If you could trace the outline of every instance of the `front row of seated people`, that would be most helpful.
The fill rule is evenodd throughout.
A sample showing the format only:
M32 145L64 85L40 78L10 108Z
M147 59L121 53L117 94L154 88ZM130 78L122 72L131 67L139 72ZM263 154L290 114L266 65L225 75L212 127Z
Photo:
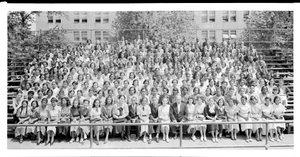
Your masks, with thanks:
M281 104L281 99L278 95L273 100L269 97L265 97L264 104L259 104L257 96L250 96L249 101L246 96L242 96L239 102L234 99L228 99L228 102L223 99L215 100L212 96L205 101L202 96L189 97L187 103L182 103L182 98L176 95L174 104L170 104L168 97L162 97L160 104L157 97L152 97L150 101L147 96L141 98L139 103L137 96L132 96L128 105L124 95L119 95L117 100L113 100L113 97L109 96L104 101L97 98L91 102L87 99L81 101L75 99L71 102L65 97L60 100L52 98L49 103L47 98L44 98L39 101L34 100L30 101L24 99L21 106L16 112L19 121L18 124L82 124L82 126L40 126L34 127L30 126L26 127L16 127L15 132L15 137L18 137L21 144L24 136L30 135L32 140L36 139L38 145L43 142L52 145L54 142L54 136L58 137L59 142L64 139L70 142L82 142L88 138L96 138L95 142L98 146L100 141L99 136L105 136L104 145L108 142L109 135L113 136L119 134L121 135L121 139L131 141L131 133L136 135L135 140L151 143L153 138L158 143L160 139L159 136L162 132L162 140L169 143L169 133L173 135L175 140L179 134L179 123L183 123L183 134L189 134L193 141L197 141L196 132L200 131L200 141L205 142L207 141L206 133L210 133L212 137L212 141L217 143L222 137L224 133L231 135L231 140L236 140L238 131L245 132L246 136L246 142L252 142L252 132L255 136L257 141L262 141L262 135L269 134L270 141L279 141L283 139L283 132L285 128L285 123L269 123L266 131L266 124L201 124L201 122L237 122L274 121L284 121L283 115L285 111L285 107ZM90 133L90 126L84 126L84 124L105 124L108 123L159 123L162 125L138 125L134 131L132 126L121 125L113 126L109 125L97 126L92 127L93 133L93 137L89 137ZM199 125L189 124L195 122L200 123ZM164 123L174 123L174 125L162 124Z

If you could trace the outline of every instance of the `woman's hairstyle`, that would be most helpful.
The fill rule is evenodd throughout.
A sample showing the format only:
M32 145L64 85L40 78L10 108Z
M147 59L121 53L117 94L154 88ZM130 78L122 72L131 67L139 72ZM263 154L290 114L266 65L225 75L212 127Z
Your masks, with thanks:
M111 101L109 105L112 105L113 103L113 98L110 96L108 96L105 100L105 105L108 105L108 100L110 97Z
M118 99L121 99L123 97L125 99L126 99L125 95L120 95L119 94Z
M99 101L99 106L101 102L100 99L95 99L92 106L94 109L96 101Z
M35 102L36 103L36 107L38 107L39 106L38 101L34 100L31 102L31 106L32 108L32 104Z
M281 100L282 99L278 96L275 96L273 102L275 103L277 99Z
M40 101L42 102L46 101L44 102L48 103L48 99L46 98L44 98Z
M265 100L267 100L271 101L271 98L267 96L266 98L265 96Z

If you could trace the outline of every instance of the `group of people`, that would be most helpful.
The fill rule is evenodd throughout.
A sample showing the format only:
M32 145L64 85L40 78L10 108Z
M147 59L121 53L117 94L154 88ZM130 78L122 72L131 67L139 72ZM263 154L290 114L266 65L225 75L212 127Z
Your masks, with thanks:
M251 45L247 48L242 42L224 39L221 43L204 41L188 41L184 38L176 37L168 39L157 37L142 39L138 36L134 41L128 41L123 38L116 43L100 42L93 43L89 40L78 45L68 45L57 48L50 49L46 52L39 52L25 71L17 96L13 100L15 122L19 124L83 124L78 126L21 126L15 128L15 136L22 143L24 137L36 140L38 145L43 142L53 144L55 136L60 141L64 139L70 142L82 142L88 138L96 138L95 143L99 145L100 137L104 136L104 143L107 143L110 137L120 134L121 139L131 141L131 134L135 134L135 140L151 143L153 138L156 143L161 140L159 135L163 135L162 141L169 142L169 133L175 140L179 134L179 126L183 125L183 134L188 134L192 140L207 141L207 133L211 133L211 140L217 143L224 135L228 135L233 140L237 140L237 132L246 132L246 142L252 142L252 132L257 141L262 141L262 135L269 134L270 141L279 141L284 138L283 133L286 123L271 123L266 131L266 124L200 124L204 122L243 122L266 121L284 121L284 114L289 90L284 84L283 79L276 83L261 57ZM125 123L153 123L150 125L122 125ZM84 124L102 124L90 127ZM104 125L113 123L121 123L121 125ZM88 137L93 130L93 137ZM196 137L198 130L201 137ZM171 125L163 123L173 123ZM196 125L188 123L198 123Z

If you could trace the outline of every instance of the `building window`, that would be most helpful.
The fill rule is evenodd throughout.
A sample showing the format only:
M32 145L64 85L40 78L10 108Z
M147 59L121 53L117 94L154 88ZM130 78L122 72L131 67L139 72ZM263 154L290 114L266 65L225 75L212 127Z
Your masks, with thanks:
M208 22L207 18L208 14L208 11L202 11L201 15L202 23L204 23Z
M87 31L81 31L81 39L82 41L86 41L87 39Z
M223 38L228 39L229 37L229 30L223 30L222 37Z
M244 11L244 15L243 16L245 22L248 18L250 13L249 11Z
M236 30L231 30L230 33L230 35L236 35Z
M53 23L53 16L48 16L48 23Z
M101 41L101 31L95 31L95 38L96 42L97 40Z
M61 23L61 17L60 16L56 17L55 23L56 22L57 23Z
M205 37L207 40L208 36L208 31L207 30L203 30L202 33L201 37L202 41L205 41Z
M209 22L215 22L215 11L209 11Z
M87 21L87 12L83 12L82 15L82 20L81 18L82 22L83 23L87 23L88 19Z
M74 23L79 23L80 22L79 13L80 12L74 12Z
M229 11L223 11L223 22L228 22L228 17Z
M103 37L105 41L106 39L106 42L109 38L109 32L107 31L103 31Z
M80 36L79 31L75 31L73 32L74 34L74 41L80 41Z
M101 23L101 12L96 12L95 15L95 22L97 23Z
M232 22L236 22L236 11L230 11L230 21Z
M214 41L215 39L215 31L214 30L210 30L209 33L209 40Z

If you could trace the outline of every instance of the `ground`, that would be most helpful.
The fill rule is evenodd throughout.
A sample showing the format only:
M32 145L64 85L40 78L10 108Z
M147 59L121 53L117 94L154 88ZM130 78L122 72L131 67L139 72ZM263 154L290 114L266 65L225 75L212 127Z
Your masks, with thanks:
M109 149L113 148L118 149L126 149L131 148L129 149L148 148L178 148L180 143L179 138L175 140L171 138L169 143L167 143L161 139L158 144L153 140L151 144L145 143L141 141L136 142L133 140L130 142L126 141L122 141L118 138L111 138L107 144L104 144L104 138L100 138L100 144L96 145L93 140L92 148L100 148ZM245 148L247 147L239 148L235 147L227 148L225 149L265 149L264 145L266 142L264 137L262 142L257 142L253 137L253 141L250 143L245 142L245 136L241 135L235 142L228 138L223 137L218 143L214 143L211 141L211 137L207 137L208 142L201 142L199 139L194 142L187 136L184 137L182 141L182 147L213 147L232 146L253 146L257 145L262 147L255 147ZM51 149L62 149L60 148L69 149L85 149L90 148L90 139L86 140L83 144L75 142L71 143L64 141L58 143L56 140L52 146L48 145L47 146L43 143L38 146L36 145L36 141L32 141L25 139L21 145L18 140L11 138L7 138L7 148L10 149ZM284 147L284 145L294 145L294 134L289 134L285 136L284 141L277 142L273 142L269 141L268 143L270 146L281 145L277 147L270 147L270 149L293 149L293 147ZM205 148L208 149L215 149L213 148Z

